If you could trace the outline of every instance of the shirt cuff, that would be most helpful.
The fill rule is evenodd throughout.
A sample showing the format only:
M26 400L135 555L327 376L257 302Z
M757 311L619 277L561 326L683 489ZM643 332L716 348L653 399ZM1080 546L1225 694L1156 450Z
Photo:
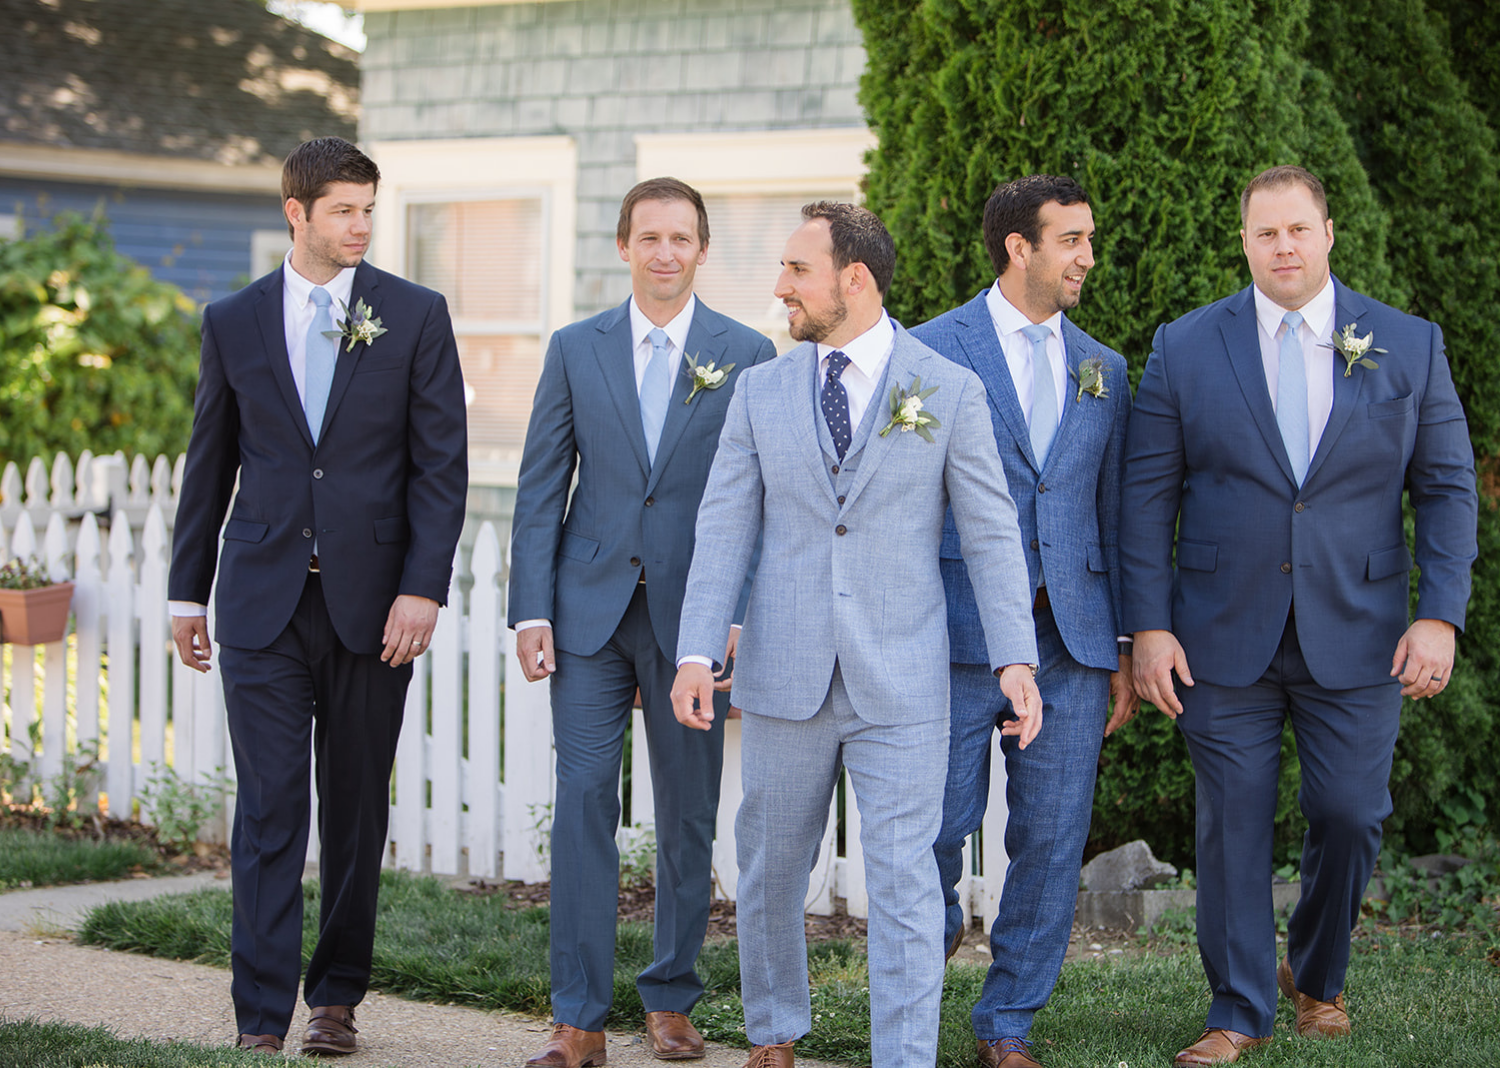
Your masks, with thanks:
M676 663L679 668L686 664L697 664L705 666L712 670L713 666L713 662L711 658L695 655L688 655L680 658Z
M202 617L207 615L207 606L193 602L179 601L168 601L169 614L174 617Z
M519 633L524 630L540 627L551 627L550 620L544 619L533 619L517 623L512 629L517 633Z

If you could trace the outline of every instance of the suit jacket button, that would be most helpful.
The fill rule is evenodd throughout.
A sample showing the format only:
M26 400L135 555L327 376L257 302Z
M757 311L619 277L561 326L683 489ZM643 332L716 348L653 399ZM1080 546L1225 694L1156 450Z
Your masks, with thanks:
M1045 483L1039 483L1037 489L1038 494L1047 492L1047 489Z
M831 474L837 475L840 469L839 465L835 464L831 466Z
M1032 539L1030 543L1030 548L1033 550L1039 550L1039 541L1036 539Z
M1292 565L1288 562L1284 562L1280 565L1280 569L1283 574L1290 574L1292 570Z
M836 533L841 536L847 533L847 529L845 525L841 524L835 527Z
M841 495L837 499L837 503L842 506L845 502L845 496Z
M322 469L315 469L313 472L313 477L316 479L320 479L323 477L323 473Z
M650 507L654 505L654 496L646 498L644 503L646 507Z
M1301 514L1305 507L1304 503L1299 501L1294 506L1294 511Z
M629 563L631 567L637 567L641 566L641 561L639 557L630 557Z
M314 535L310 528L304 528L302 531L302 536L305 538L310 538Z

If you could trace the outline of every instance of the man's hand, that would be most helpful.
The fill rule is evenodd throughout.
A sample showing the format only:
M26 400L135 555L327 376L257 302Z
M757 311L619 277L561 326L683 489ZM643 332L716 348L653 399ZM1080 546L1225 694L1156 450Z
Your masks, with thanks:
M729 663L735 657L741 628L733 625L730 630L725 653L720 672L715 673L715 690L721 692L728 692L732 687L733 671Z
M535 682L555 672L556 668L551 626L543 625L526 628L517 632L515 637L517 653L523 673L528 681Z
M1403 685L1402 695L1416 700L1433 697L1447 687L1454 663L1456 632L1453 624L1437 619L1419 619L1414 621L1399 641L1394 654L1390 676L1399 678Z
M1109 684L1112 713L1106 725L1104 733L1106 737L1133 719L1139 708L1140 698L1135 692L1133 676L1133 656L1122 653L1118 656L1119 670L1111 674Z
M389 611L383 634L384 648L380 658L395 668L409 663L428 648L436 623L440 606L436 601L416 595L398 595Z
M713 706L714 678L710 667L689 661L679 667L671 692L671 697L674 714L680 723L688 727L705 731L710 729L714 716Z
M1043 702L1029 665L1013 664L1002 669L999 675L1000 689L1010 701L1017 718L1003 722L1001 729L1002 736L1007 735L1018 736L1020 748L1024 750L1037 735L1041 728L1043 716Z
M182 663L204 674L210 670L211 647L208 633L206 616L172 616L172 637Z
M1166 630L1139 631L1134 635L1133 664L1134 689L1138 700L1150 701L1164 714L1173 720L1184 711L1175 691L1172 676L1174 669L1184 685L1190 687L1194 685L1184 650L1173 634Z

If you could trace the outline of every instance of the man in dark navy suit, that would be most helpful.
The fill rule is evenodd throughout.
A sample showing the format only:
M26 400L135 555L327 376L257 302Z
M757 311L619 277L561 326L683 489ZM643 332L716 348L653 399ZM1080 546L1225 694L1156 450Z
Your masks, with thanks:
M343 1054L355 1049L354 1008L366 993L371 965L379 871L388 823L390 777L413 659L427 648L447 591L468 488L464 391L452 326L443 296L365 264L379 172L374 162L342 138L322 138L299 145L283 165L283 201L294 244L281 268L205 309L195 415L176 519L170 579L174 641L185 664L207 672L212 654L204 609L217 570L217 636L238 785L231 849L234 898L231 989L242 1047L277 1053L290 1025L301 967L302 877L309 829L309 752L316 753L322 895L318 942L307 969L305 995L312 1012L302 1050Z

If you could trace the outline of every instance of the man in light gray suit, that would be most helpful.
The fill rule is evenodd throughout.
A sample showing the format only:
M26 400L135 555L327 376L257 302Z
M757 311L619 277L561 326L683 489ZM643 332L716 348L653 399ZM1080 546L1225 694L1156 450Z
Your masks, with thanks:
M943 963L943 905L932 848L940 823L947 753L948 688L946 608L938 557L945 512L951 503L980 607L992 668L1018 715L1002 728L1027 746L1041 727L1042 703L1033 680L1036 656L1025 561L979 378L922 345L885 315L882 298L895 270L895 246L879 218L852 204L817 203L803 208L804 223L787 242L777 295L788 308L791 334L806 344L740 377L697 519L696 547L683 608L673 705L681 722L705 730L713 723L713 660L723 649L757 537L764 545L737 652L732 702L743 711L743 800L738 816L738 909L742 990L753 1068L790 1067L793 1042L811 1028L803 903L838 774L847 767L858 799L870 901L869 946L873 1066L907 1067L935 1063Z

